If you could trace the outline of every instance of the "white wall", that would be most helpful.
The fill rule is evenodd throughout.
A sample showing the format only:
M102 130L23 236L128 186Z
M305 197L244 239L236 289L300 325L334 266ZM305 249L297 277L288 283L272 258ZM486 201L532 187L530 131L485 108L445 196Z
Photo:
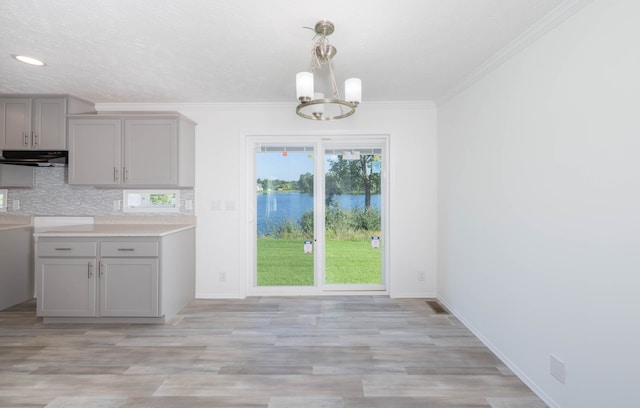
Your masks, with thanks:
M638 99L640 95L640 3L636 0L596 0L469 88L438 108L438 296L554 408L639 407L640 327L640 119ZM554 354L566 363L566 384L562 384L549 375L549 354Z
M331 132L334 136L342 131L349 133L384 133L390 135L390 211L389 234L384 243L390 247L390 295L396 297L434 297L436 293L436 113L433 103L374 103L365 101L353 117L335 122L315 122L296 117L294 104L217 105L213 104L107 104L97 104L98 110L177 110L197 122L196 133L196 170L195 209L198 222L197 233L196 296L203 298L238 298L246 296L246 275L251 267L246 251L245 235L247 199L244 174L246 168L244 138L248 134L317 134L324 131ZM220 281L221 271L227 276L225 282ZM419 281L420 272L424 274L425 280Z

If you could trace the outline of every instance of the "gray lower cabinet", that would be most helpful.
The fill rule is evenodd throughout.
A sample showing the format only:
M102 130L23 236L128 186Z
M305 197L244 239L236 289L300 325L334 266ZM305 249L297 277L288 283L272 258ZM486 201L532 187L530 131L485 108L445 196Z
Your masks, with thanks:
M56 238L40 238L37 245L36 272L37 316L78 317L160 317L159 296L159 285L158 238L141 238L127 241L105 239L67 240Z
M100 243L100 250L101 258L99 268L99 308L100 316L124 316L155 317L159 316L159 290L158 241L154 239L149 241L108 241Z
M101 323L106 322L163 323L174 317L195 297L195 228L191 227L156 236L144 235L106 235L63 236L35 234L35 280L37 303L37 315L43 317L44 323Z
M33 266L33 240L32 242L33 228L29 225L25 225L25 227L7 230L0 229L0 310L10 307L33 298L34 293L32 272Z
M37 316L68 316L81 317L96 316L96 289L97 285L96 272L96 258L44 258L37 259L36 267L37 272L36 276L38 289L37 298Z

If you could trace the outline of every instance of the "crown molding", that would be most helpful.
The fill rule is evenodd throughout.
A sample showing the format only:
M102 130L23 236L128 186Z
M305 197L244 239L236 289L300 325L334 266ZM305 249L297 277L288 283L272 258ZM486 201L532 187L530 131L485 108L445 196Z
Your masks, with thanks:
M214 103L202 102L186 103L168 102L166 103L95 103L96 110L101 112L112 111L164 111L168 110L175 111L181 111L185 110L192 111L219 111L242 110L276 110L290 108L295 110L295 103Z
M442 105L452 98L484 77L488 74L551 30L594 0L566 0L533 25L522 34L517 37L473 71L469 74L459 83L445 92L443 96L436 101L437 105Z
M262 111L267 110L288 110L295 111L296 103L282 102L271 102L259 103L254 102L250 103L95 103L96 110L100 112L119 111L245 111L258 110ZM434 101L371 101L360 104L359 109L375 108L417 109L435 109L436 105Z

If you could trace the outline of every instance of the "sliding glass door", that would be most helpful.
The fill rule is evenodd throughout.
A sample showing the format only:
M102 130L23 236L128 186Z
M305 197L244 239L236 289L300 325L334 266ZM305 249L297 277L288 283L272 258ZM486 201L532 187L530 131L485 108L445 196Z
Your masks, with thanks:
M254 183L255 222L253 226L255 265L252 281L254 288L291 290L304 287L306 292L350 290L386 290L386 282L384 270L385 241L384 230L385 219L384 142L363 142L344 144L329 143L319 139L309 143L278 143L254 142L252 146Z
M325 149L324 166L324 281L325 287L331 287L335 289L379 289L383 285L382 262L382 204L381 195L382 149L365 145L354 145Z
M313 246L313 228L314 210L313 181L314 163L313 146L264 146L257 149L255 154L256 172L256 218L257 286L315 286Z

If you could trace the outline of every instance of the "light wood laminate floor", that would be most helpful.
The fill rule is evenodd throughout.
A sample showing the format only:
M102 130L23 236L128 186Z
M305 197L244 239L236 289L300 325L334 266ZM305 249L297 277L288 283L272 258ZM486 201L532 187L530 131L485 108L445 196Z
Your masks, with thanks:
M339 297L266 297L241 300L195 300L167 325L135 325L43 324L35 315L35 302L29 302L0 312L0 407L247 407L280 408L290 407L319 408L349 407L360 408L447 407L538 408L547 407L518 378L453 316L437 313L421 299L395 299L369 296Z

